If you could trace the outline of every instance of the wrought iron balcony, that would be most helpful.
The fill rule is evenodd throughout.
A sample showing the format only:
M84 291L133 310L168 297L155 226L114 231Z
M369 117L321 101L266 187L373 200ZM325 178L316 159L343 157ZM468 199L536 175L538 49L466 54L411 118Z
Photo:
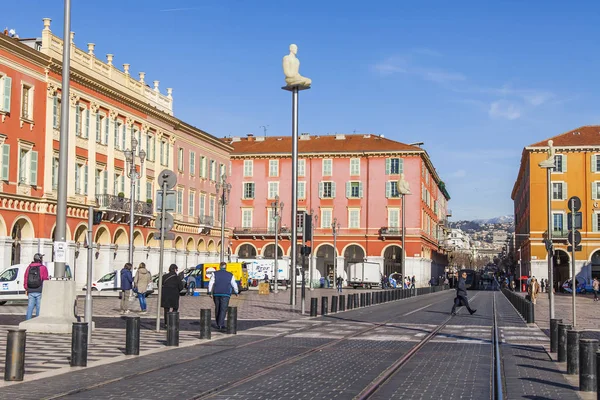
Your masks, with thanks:
M198 223L201 225L209 226L211 227L215 226L215 221L214 217L208 215L198 216Z
M236 237L251 237L255 239L257 238L274 237L276 232L274 227L263 228L251 227L235 227L232 234ZM279 230L279 236L284 236L288 237L291 233L290 229L286 227L281 227ZM298 237L302 237L302 232L300 228L298 231Z
M382 240L384 240L388 237L401 237L402 235L402 228L400 227L381 227L379 230L379 236L380 236Z
M96 196L96 201L100 209L116 213L117 214L130 214L130 209L131 199L107 194L104 194ZM149 217L153 217L153 204L141 201L136 201L134 204L134 215Z

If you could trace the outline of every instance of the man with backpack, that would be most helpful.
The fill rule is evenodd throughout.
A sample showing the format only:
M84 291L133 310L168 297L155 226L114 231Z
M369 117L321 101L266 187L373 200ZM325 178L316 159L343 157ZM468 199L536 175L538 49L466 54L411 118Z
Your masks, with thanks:
M33 310L35 307L36 311L36 318L40 313L41 300L43 285L43 281L48 280L48 271L45 265L43 265L43 255L38 253L34 254L34 260L27 268L24 275L24 288L28 297L28 305L26 317L26 321L32 318Z

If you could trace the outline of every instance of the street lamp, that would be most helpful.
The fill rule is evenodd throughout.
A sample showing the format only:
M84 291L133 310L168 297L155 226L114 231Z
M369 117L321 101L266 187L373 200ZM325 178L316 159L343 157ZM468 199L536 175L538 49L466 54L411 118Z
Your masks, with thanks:
M334 242L334 276L333 280L334 284L337 278L338 274L337 269L337 236L339 232L340 227L340 223L338 222L336 217L334 217L331 227L332 227L333 238ZM331 287L335 289L335 285L331 285L333 286Z
M313 222L311 225L311 247L312 249L309 261L309 286L310 290L314 290L313 287L313 267L314 269L313 261L314 257L312 252L314 251L316 247L315 243L314 234L314 229L318 222L318 215L315 214L313 209L310 210L311 214L312 219L313 217Z
M134 249L133 245L135 201L135 189L136 185L143 176L143 167L146 156L146 153L143 149L139 150L140 168L138 173L135 163L137 147L138 147L138 142L132 131L131 138L131 150L127 149L124 152L125 157L127 164L127 175L131 182L130 191L130 197L129 240L129 263L133 264L133 259Z
M221 182L216 182L216 192L219 196L219 191L222 187L222 191L219 197L219 203L221 207L221 235L220 258L220 262L224 262L224 242L225 220L226 206L228 203L229 195L232 187L230 183L227 183L227 177L224 173L221 178Z
M548 255L548 287L551 289L548 291L549 301L549 307L550 319L555 318L554 296L553 289L554 285L553 280L553 257L552 226L552 216L551 203L552 197L551 174L551 169L555 167L555 159L554 155L553 140L548 140L548 158L538 164L542 168L546 168L547 182L547 235L545 240L546 248Z
M405 196L411 194L409 184L404 178L404 174L402 173L399 180L397 182L397 189L398 193L401 197L402 217L402 233L401 244L402 248L401 259L401 273L403 281L406 279L405 273L406 273L405 263L406 245L405 241L406 233L406 217Z
M279 225L279 221L283 211L284 203L279 201L279 197L277 194L275 197L275 201L271 203L271 204L275 226L275 242L274 265L274 293L278 293L278 245Z

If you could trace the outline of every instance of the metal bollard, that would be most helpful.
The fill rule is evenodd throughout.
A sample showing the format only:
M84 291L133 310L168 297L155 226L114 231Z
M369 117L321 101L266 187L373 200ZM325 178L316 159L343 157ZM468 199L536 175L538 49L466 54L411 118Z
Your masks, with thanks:
M166 346L179 346L179 312L167 312L167 339Z
M372 299L371 293L366 293L366 307L371 306L371 297Z
M353 302L353 296L352 294L348 294L347 301L347 310L352 310Z
M332 296L331 307L331 313L335 313L337 312L338 304L338 296Z
M200 314L200 339L211 339L211 309L201 309Z
M345 295L340 295L339 298L339 310L340 312L345 311Z
M365 307L366 305L365 293L361 293L360 296L360 307Z
M360 306L359 298L359 294L357 293L355 293L354 296L354 306L355 308L359 308Z
M567 330L571 329L571 325L567 324L559 323L558 326L558 337L557 360L559 362L566 362L567 342Z
M71 355L70 366L79 366L83 367L87 366L87 355L88 345L87 341L88 331L88 323L84 322L74 322L72 326L72 342Z
M530 319L526 322L530 323L534 323L535 321L535 307L533 303L530 303L530 308L529 313Z
M310 315L312 317L316 317L317 315L318 299L314 297L311 298Z
M579 349L580 331L576 330L567 330L567 375L574 375L578 374L579 366Z
M550 322L550 350L553 354L557 352L558 342L558 323L562 323L562 319L551 319Z
M6 381L22 381L24 376L25 347L26 343L26 330L22 329L9 329L7 336L5 364L4 379Z
M229 306L227 310L227 328L226 333L229 334L237 334L237 307L233 306Z
M328 298L327 296L323 296L321 300L321 315L327 315L328 305Z
M138 316L126 318L126 348L125 355L139 355L140 333L140 317Z
M598 340L594 339L580 339L579 344L579 385L580 391L587 392L597 392L597 372L596 353L598 349Z

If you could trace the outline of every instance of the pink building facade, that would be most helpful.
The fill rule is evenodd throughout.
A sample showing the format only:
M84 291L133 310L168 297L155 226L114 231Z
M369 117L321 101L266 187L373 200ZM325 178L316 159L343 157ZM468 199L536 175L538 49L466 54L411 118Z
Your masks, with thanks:
M312 281L317 282L322 276L332 279L335 275L348 279L350 263L367 261L379 264L382 276L401 271L402 250L401 243L402 211L400 198L397 192L397 182L403 172L413 194L406 196L406 273L423 285L433 276L442 275L447 259L441 246L443 242L449 197L426 152L421 148L397 142L375 135L346 135L314 136L302 134L299 141L298 190L298 209L314 215L314 240L312 244ZM228 225L233 227L232 253L239 258L274 258L275 223L272 204L277 196L284 204L279 237L279 255L285 259L289 258L291 247L289 236L291 222L291 137L255 137L250 135L245 138L227 139L234 149L231 155L232 172ZM332 223L335 219L340 226L335 250L333 244Z

